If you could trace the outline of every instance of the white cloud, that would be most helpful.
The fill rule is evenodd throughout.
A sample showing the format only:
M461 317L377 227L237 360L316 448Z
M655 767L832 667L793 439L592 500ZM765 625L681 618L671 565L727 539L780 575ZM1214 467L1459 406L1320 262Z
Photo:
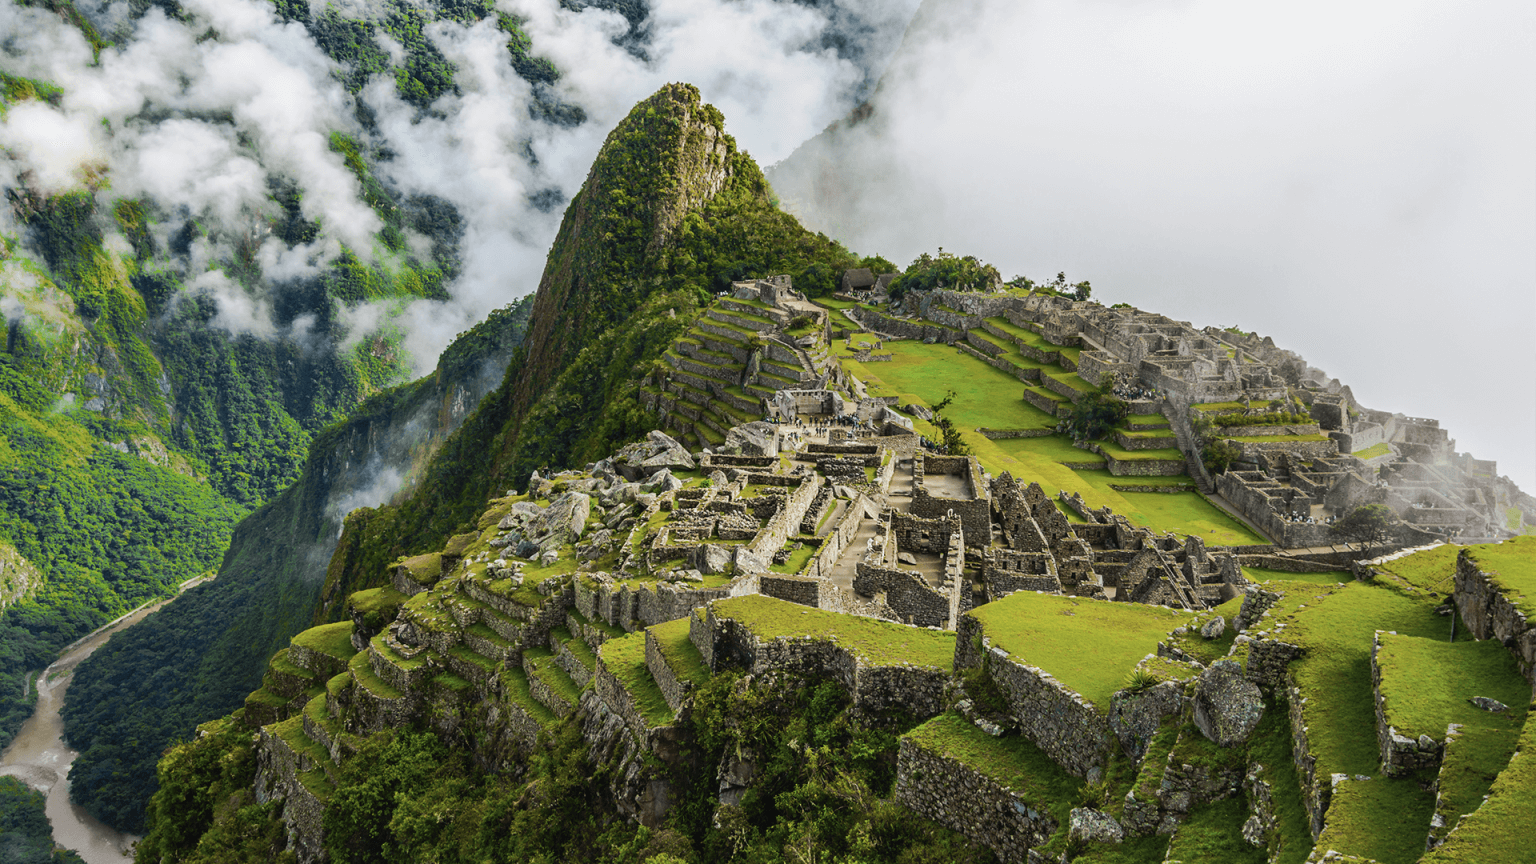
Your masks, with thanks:
M1299 2L1275 6L1194 0L1177 4L958 1L931 4L932 19L907 56L895 62L879 97L879 118L847 135L840 159L821 163L808 151L775 172L774 181L814 225L901 263L937 246L977 254L1011 274L1089 278L1105 302L1125 301L1200 324L1239 324L1271 336L1346 382L1367 406L1439 418L1463 448L1492 459L1526 488L1536 488L1536 394L1525 384L1533 371L1528 326L1536 317L1536 120L1529 108L1536 99L1536 9L1516 2Z

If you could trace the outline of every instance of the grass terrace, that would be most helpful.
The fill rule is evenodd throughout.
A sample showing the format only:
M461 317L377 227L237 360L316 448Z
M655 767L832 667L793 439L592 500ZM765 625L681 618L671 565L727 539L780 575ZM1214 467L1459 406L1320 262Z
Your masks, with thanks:
M1468 553L1482 571L1490 575L1491 580L1527 618L1536 617L1536 536L1526 535L1496 544L1487 544L1467 547Z
M402 693L374 673L369 662L367 652L359 652L349 663L349 671L354 680L360 685L378 697L389 699L397 699L401 697Z
M662 726L672 722L675 716L650 672L645 661L645 631L638 631L623 637L606 641L600 646L599 657L604 667L612 674L631 697L644 720L650 726Z
M354 592L349 597L347 605L361 614L365 622L371 630L381 628L385 622L393 619L399 607L408 598L391 586L386 586Z
M1167 427L1171 424L1163 414L1133 414L1126 417L1124 422L1129 425L1155 426Z
M916 628L876 619L824 611L761 595L715 600L710 607L715 616L735 620L748 628L760 639L819 637L833 639L865 662L875 665L893 665L903 663L947 670L953 667L955 633Z
M1107 712L1112 694L1123 686L1127 675L1146 654L1155 652L1157 644L1174 628L1191 623L1196 616L1160 607L1027 592L1018 592L967 613L980 622L991 643L1020 661L1040 668L1102 710Z
M1379 754L1375 732L1375 707L1370 674L1370 649L1377 628L1445 643L1450 635L1450 619L1433 613L1438 600L1425 593L1388 582L1350 582L1340 587L1292 581L1269 583L1285 594L1263 626L1286 641L1302 646L1306 653L1291 665L1292 673L1306 701L1302 710L1319 776L1342 773L1376 778L1348 785L1342 797L1336 795L1329 817L1329 830L1319 844L1341 852L1368 857L1387 864L1415 862L1422 853L1435 798L1418 777L1391 779L1379 776Z
M1065 436L991 440L973 431L978 427L1006 429L1055 429L1056 419L1021 400L1022 382L958 349L904 340L886 345L893 354L892 362L863 364L845 359L844 367L869 385L873 395L897 395L902 403L937 404L953 386L957 399L946 411L986 470L996 475L1008 471L1023 482L1039 482L1049 496L1060 490L1079 493L1092 508L1108 506L1137 524L1162 531L1173 530L1199 534L1209 543L1250 544L1267 542L1195 493L1121 493L1110 484L1135 485L1189 484L1189 477L1113 477L1103 470L1073 470L1060 463L1104 464L1102 455L1075 448ZM940 437L932 424L914 419L915 430L931 438Z
M1405 736L1416 738L1422 734L1442 740L1448 723L1507 730L1511 746L1524 724L1531 691L1509 651L1497 639L1453 643L1383 632L1377 660L1382 676L1381 690L1387 722ZM1487 696L1511 706L1508 712L1490 713L1473 706L1469 701L1474 696Z
M1536 796L1530 793L1536 786L1536 725L1528 721L1519 740L1518 753L1499 774L1489 790L1489 797L1450 834L1445 844L1425 855L1422 861L1426 864L1448 864L1464 862L1497 862L1521 860L1530 854L1532 837L1536 837Z
M1047 809L1065 829L1070 811L1076 804L1084 785L1083 781L1067 773L1035 745L1022 736L991 737L960 716L946 712L933 718L912 730L904 737L926 750L950 758L991 779L1029 803Z
M1368 460L1389 454L1391 451L1389 445L1383 442L1361 450L1353 452L1353 456L1364 460Z
M357 653L351 642L353 625L350 619L307 629L291 638L292 644L346 661Z
M1316 842L1319 848L1333 850L1386 864L1414 864L1423 854L1433 809L1434 793L1419 790L1419 783L1433 780L1433 773L1428 773L1422 778L1388 779L1381 777L1365 780L1352 779L1335 787L1326 819L1326 827Z
M519 706L541 725L546 726L558 720L549 708L533 697L525 671L519 667L504 667L499 672L504 691L510 701Z
M1392 585L1410 594L1417 591L1450 596L1454 586L1454 576L1460 545L1443 544L1431 549L1417 552L1376 566L1382 574L1377 577L1378 581Z
M772 572L787 575L794 575L803 571L811 560L819 550L819 545L814 543L802 543L801 548L793 550L784 564L770 564L769 569ZM829 507L829 513L834 509Z
M669 667L683 680L692 682L694 686L703 686L710 678L711 674L701 655L689 638L691 616L652 626L649 629Z
M1225 864L1268 864L1267 849L1251 845L1242 837L1242 827L1249 814L1247 803L1241 794L1195 808L1185 823L1180 825L1171 839L1166 854L1167 861L1218 862Z
M1245 577L1251 581L1260 582L1278 581L1289 582L1301 582L1331 585L1350 582L1354 577L1346 571L1332 571L1312 573L1294 573L1257 567L1244 566L1241 569Z

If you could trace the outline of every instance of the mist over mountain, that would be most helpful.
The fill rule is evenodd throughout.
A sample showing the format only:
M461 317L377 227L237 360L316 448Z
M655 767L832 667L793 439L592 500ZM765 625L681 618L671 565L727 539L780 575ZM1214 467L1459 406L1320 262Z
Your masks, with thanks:
M1536 316L1536 186L1533 46L1536 22L1528 3L1311 3L1235 7L1215 2L1148 4L926 0L880 88L868 104L767 171L789 208L809 225L903 264L936 246L980 256L1012 274L1092 279L1096 299L1154 307L1202 326L1240 324L1292 347L1376 408L1441 419L1462 449L1499 462L1499 471L1529 489L1536 483L1536 392L1526 323ZM1469 373L1484 363L1498 374Z

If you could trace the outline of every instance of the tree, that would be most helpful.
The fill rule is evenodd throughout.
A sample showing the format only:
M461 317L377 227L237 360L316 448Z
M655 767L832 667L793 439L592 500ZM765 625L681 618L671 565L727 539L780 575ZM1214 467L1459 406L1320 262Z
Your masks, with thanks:
M1384 541L1390 536L1397 520L1393 511L1384 504L1367 504L1355 508L1330 527L1330 534L1368 546Z
M1204 444L1201 451L1202 461L1207 471L1213 474L1221 474L1241 458L1242 450L1237 444L1229 440L1212 440Z
M941 432L943 448L948 455L970 455L970 449L963 439L959 430L952 421L940 413L952 403L956 395L955 391L950 390L942 400L933 406L933 423Z
M1128 414L1128 405L1113 395L1113 384L1112 380L1100 386L1096 391L1085 396L1072 406L1069 414L1062 422L1062 431L1069 433L1076 440L1099 440L1107 437L1111 429Z
M923 252L893 283L890 289L894 297L898 286L903 290L931 290L940 288L958 291L990 291L1002 282L1000 274L994 266L987 264L972 256L961 257L944 251L941 246L936 257Z

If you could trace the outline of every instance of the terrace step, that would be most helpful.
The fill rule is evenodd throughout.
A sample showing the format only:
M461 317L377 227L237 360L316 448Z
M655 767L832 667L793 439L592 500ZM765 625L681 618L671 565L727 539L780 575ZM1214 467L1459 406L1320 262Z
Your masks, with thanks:
M551 639L555 660L578 687L584 688L591 680L595 670L596 658L592 648L565 628L554 628L551 632Z
M761 417L762 407L757 398L744 390L738 385L733 385L722 389L718 396L721 401L728 403L737 409L755 417Z
M769 319L746 313L737 312L717 307L712 307L705 312L708 318L739 329L760 333L774 330L777 326Z
M556 660L553 653L548 648L531 648L523 651L522 668L527 675L532 696L557 716L563 718L573 714L579 701L580 689Z

